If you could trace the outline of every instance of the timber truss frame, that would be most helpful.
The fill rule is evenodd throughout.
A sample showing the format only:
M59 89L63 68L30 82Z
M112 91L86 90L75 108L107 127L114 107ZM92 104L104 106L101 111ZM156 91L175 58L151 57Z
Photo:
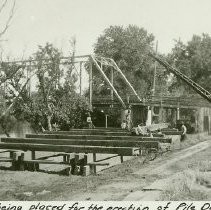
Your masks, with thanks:
M88 66L89 70L89 101L90 109L92 109L93 87L93 76L92 65L94 64L97 69L103 78L104 80L111 89L111 95L113 101L113 95L115 95L125 110L127 107L125 103L119 94L114 86L113 75L113 70L118 72L126 84L132 91L140 103L142 103L142 101L136 91L131 84L127 79L121 70L113 59L109 58L102 57L94 55L82 55L78 56L62 57L57 61L57 65L70 65L75 71L79 79L80 94L82 94L82 65L84 65ZM15 65L17 68L16 72L15 70L13 77L16 73L21 70L21 69L26 71L26 81L24 84L25 87L26 85L30 95L31 87L31 80L32 78L36 73L40 64L39 62L41 62L43 66L48 66L53 61L50 59L41 59L39 60L29 59L27 60L10 61L2 62L0 64L0 71L6 65ZM112 67L112 76L111 81L103 71L103 66L107 66ZM7 81L7 79L5 79L1 85ZM77 69L76 65L80 65ZM79 68L79 73L78 71Z

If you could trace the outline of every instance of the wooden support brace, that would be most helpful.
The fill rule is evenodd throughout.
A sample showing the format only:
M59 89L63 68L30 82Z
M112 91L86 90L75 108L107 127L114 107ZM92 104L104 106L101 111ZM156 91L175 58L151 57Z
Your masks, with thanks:
M89 155L85 154L82 159L79 160L80 170L80 175L83 175L84 173L84 166L86 166L88 162L88 156Z
M90 169L90 174L95 175L96 175L96 165L89 165Z
M92 174L96 174L97 170L96 165L90 165L90 171ZM97 159L97 157L96 153L93 153L93 161L94 163Z
M80 166L78 165L80 157L80 155L79 154L75 154L74 163L73 173L74 175L78 175L80 172Z
M124 156L120 156L120 160L122 164L124 160L123 159Z
M13 151L10 152L10 157L12 160L12 165L11 166L12 170L17 170L17 153Z
M83 165L83 171L82 176L86 176L90 175L90 166L89 165L85 165L84 167Z
M67 156L65 155L63 155L63 162L67 162Z
M36 152L35 151L31 151L31 159L34 160L36 159Z
M18 161L19 169L20 171L24 171L25 170L24 165L24 153L20 153L22 154L18 157Z

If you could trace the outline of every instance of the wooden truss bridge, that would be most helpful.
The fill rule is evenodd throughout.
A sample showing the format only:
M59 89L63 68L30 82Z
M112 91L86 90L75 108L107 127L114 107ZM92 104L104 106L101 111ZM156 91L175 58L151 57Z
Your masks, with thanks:
M148 99L144 99L139 96L134 88L125 76L114 60L110 58L107 58L94 55L86 55L70 57L61 57L57 62L56 66L65 66L69 65L77 74L79 78L79 90L82 95L82 87L83 83L82 78L82 69L85 68L89 71L89 102L91 110L93 105L97 106L119 104L125 109L127 108L127 104L150 106L177 107L182 107L186 108L191 107L199 107L203 106L210 107L211 97L211 93L210 93L198 84L193 81L183 74L177 69L168 64L163 58L153 53L149 53L149 55L162 65L169 71L181 79L188 85L194 89L202 98L191 98L169 97L152 97ZM25 71L26 78L23 84L22 88L27 87L30 95L31 89L31 82L37 71L39 71L39 61L30 59L32 60L15 61L9 62L0 62L0 69L5 67L5 65L17 68L13 73L14 75L20 71ZM111 99L105 97L97 99L93 97L93 64L100 74L111 90ZM133 95L128 98L122 98L114 86L114 72L115 70L118 74L124 81L128 88L132 91ZM104 67L109 67L111 74L110 78L106 75L104 71ZM52 61L49 59L42 59L42 65L49 65ZM4 79L2 83L6 82L7 78ZM203 97L206 100L202 100ZM20 97L18 95L16 98Z

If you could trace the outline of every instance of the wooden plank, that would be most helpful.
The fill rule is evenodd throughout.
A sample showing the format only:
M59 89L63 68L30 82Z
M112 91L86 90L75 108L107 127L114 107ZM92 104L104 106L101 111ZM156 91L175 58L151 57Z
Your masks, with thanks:
M166 135L182 135L182 131L162 131L162 133L164 133Z
M89 140L125 140L130 141L134 140L143 141L158 141L163 142L170 141L171 138L164 138L162 133L161 135L163 136L155 137L150 137L132 136L113 136L95 135L70 135L48 134L27 134L26 137L29 138L38 138L55 139L68 139ZM165 140L168 139L170 140ZM5 139L4 137L3 139Z
M47 164L53 164L66 165L70 165L65 162L61 162L50 160L42 160L36 159L38 160L24 160L24 163L32 163Z
M99 162L111 159L119 156L120 155L112 155L112 156L101 159L100 159L95 162Z
M161 131L178 131L178 129L174 128L165 128L161 129Z
M48 134L53 134L68 135L76 135L80 134L89 135L106 135L109 136L107 135L111 136L109 135L113 136L111 135L116 136L121 136L119 135L125 136L123 135L127 136L132 135L128 132L122 131L122 132L106 131L96 131L89 130L85 131L46 131L43 133Z
M54 157L64 156L67 154L55 154L53 155L49 155L38 158L36 159L39 160L43 160Z
M158 148L159 144L159 142L157 141L137 141L117 140L82 140L62 139L59 140L55 139L40 139L22 138L4 138L3 137L2 142L11 143L25 143L44 144L63 145L81 145L100 146L120 147L148 147L146 148L153 147ZM31 158L34 159L36 158Z
M0 149L13 149L25 151L33 151L31 150L38 151L43 151L62 152L69 153L73 152L80 153L94 153L113 154L118 154L126 156L132 156L137 154L137 151L135 151L135 148L127 147L113 147L89 146L69 145L60 145L42 144L38 144L20 143L0 143Z
M14 160L12 158L0 157L0 162L12 162Z
M2 153L8 153L9 151L9 153L13 151L11 150L3 150L5 151L0 151L0 155Z
M75 131L79 132L83 131L81 132L92 132L90 131L97 132L119 132L130 133L129 131L121 129L122 128L108 128L110 127L106 128L90 128L86 127L88 128L76 129L71 129L68 131L58 131L61 132L70 132L74 131L75 133ZM45 133L49 131L45 131L44 133Z
M109 166L110 164L106 162L105 163L99 162L91 162L93 163L88 163L87 165L100 166Z

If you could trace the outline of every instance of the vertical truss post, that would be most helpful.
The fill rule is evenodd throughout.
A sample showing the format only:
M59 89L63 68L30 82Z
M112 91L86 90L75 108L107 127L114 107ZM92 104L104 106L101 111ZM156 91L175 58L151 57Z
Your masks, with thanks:
M28 84L27 85L28 95L31 96L31 78L30 80L31 74L31 62L30 60L29 65L27 69L27 76Z
M154 70L153 83L152 96L156 95L155 94L156 80L157 65L157 61L155 60L154 66ZM157 55L158 45L158 41L156 41L156 53Z
M92 88L93 78L92 73L93 75L92 66L92 61L90 58L89 63L89 93L90 91L89 98L89 104L91 111L92 109L92 103L93 89L92 90L93 86Z
M114 87L114 71L112 67L111 70L111 83ZM111 89L111 102L112 100L111 104L111 108L113 108L114 94L113 89Z
M112 67L111 70L111 84L114 85L114 74L113 76L114 72ZM114 93L112 88L111 91L111 97L112 103L114 98Z
M82 95L82 62L80 62L80 95Z

